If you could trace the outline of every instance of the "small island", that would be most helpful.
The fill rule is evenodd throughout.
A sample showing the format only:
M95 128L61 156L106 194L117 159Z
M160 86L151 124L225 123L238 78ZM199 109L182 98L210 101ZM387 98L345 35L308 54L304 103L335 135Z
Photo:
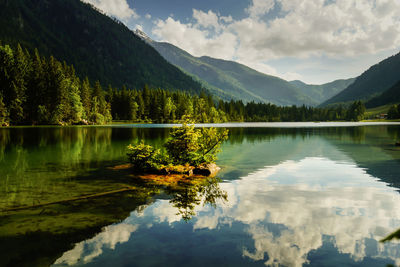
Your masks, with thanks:
M228 137L228 130L220 130L216 128L195 128L193 122L186 118L181 127L174 127L170 134L170 137L161 149L157 149L150 145L145 144L143 141L135 145L129 145L127 155L134 171L134 172L144 174L156 174L165 175L176 174L210 176L214 176L220 169L215 163L217 153L220 151L220 146Z

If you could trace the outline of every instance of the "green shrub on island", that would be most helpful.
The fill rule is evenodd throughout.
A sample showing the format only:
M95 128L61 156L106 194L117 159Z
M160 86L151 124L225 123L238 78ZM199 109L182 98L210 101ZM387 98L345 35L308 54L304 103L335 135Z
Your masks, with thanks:
M127 156L135 171L140 172L149 172L175 170L182 170L177 172L185 173L195 168L209 164L214 163L217 158L217 153L219 153L222 142L228 138L228 130L221 130L214 128L196 128L193 124L189 125L187 121L180 127L174 127L171 132L170 137L164 145L165 150L156 149L150 145L146 145L143 141L136 145L129 145ZM182 166L182 168L177 167Z
M159 149L154 149L152 146L144 144L142 140L138 145L132 146L131 143L128 147L128 152L127 154L130 162L135 170L147 171L151 171L159 169L165 162L161 157L162 155Z

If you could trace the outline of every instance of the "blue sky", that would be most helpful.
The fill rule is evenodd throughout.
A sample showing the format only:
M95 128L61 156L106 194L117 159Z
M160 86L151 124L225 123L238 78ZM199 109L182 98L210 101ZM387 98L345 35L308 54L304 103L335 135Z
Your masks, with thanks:
M110 15L116 16L131 29L140 28L156 41L165 41L173 44L196 56L209 56L239 62L264 73L290 80L299 79L310 84L319 84L342 78L356 77L372 65L398 52L400 48L400 0L236 0L206 0L200 1L184 0L83 0L91 3Z

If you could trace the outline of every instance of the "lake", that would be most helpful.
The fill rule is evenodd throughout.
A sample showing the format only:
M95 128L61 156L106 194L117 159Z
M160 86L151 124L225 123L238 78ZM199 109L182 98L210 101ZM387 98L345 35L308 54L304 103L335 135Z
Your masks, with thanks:
M217 164L222 168L217 177L193 182L166 181L160 180L143 181L122 166L126 163L126 146L141 139L155 146L161 146L168 136L170 129L164 125L118 125L100 127L20 127L0 129L0 266L236 266L385 266L389 264L400 264L400 245L398 241L378 242L400 227L400 147L393 146L400 138L400 124L320 123L303 123L265 124L232 124L218 125L230 128L230 138L223 145ZM94 198L40 205L100 193L128 188L129 190ZM9 209L38 205L36 208L16 210Z

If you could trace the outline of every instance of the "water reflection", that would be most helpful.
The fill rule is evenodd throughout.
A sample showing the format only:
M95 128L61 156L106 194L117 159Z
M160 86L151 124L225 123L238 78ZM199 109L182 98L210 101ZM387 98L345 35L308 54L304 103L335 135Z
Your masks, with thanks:
M216 203L219 201L227 202L228 201L226 192L220 189L219 184L220 179L213 177L214 178L204 179L201 183L189 184L181 185L175 188L169 188L165 191L173 197L170 202L178 211L176 215L181 216L184 221L188 221L192 219L192 217L196 215L195 208L200 205L204 206L209 205L215 208L217 207Z
M314 264L323 257L323 262L340 265L357 264L361 266L376 265L394 262L400 263L400 247L398 243L378 243L393 227L400 226L400 195L355 165L344 162L337 162L324 158L305 158L298 161L287 161L277 165L261 169L239 180L221 184L221 189L227 191L229 202L221 203L214 210L208 206L196 206L197 215L189 225L190 230L184 233L189 244L199 241L211 232L216 240L233 240L237 236L241 236L243 247L238 247L231 242L227 242L222 246L212 248L222 255L229 248L249 261L245 265L263 263L268 266L302 266L306 264ZM78 258L85 259L96 255L95 266L105 266L110 259L115 260L116 267L123 264L117 259L129 250L134 255L131 264L143 261L144 255L138 251L132 251L138 244L154 251L162 258L167 255L170 261L176 264L178 258L189 254L193 256L191 264L198 265L213 264L213 258L195 253L188 248L180 247L179 251L172 250L176 245L175 230L179 225L181 218L176 212L176 201L159 200L152 205L147 207L140 213L134 212L121 225L124 229L129 225L136 231L133 238L125 239L111 255L100 255L98 247L110 247L101 236L108 235L107 230L92 239L84 242L93 248L85 251L80 248L84 245L79 244L71 251L64 254L56 263L68 263L71 256L79 254ZM225 265L235 264L235 259L225 258ZM160 244L158 239L161 232L165 236Z
M90 262L95 258L102 254L104 249L109 249L114 250L117 244L121 244L127 242L130 238L133 232L137 230L138 226L124 223L120 223L122 224L108 226L104 228L102 232L90 240L81 242L75 245L73 249L65 253L64 253L62 257L56 260L55 264L74 265L78 263L86 263Z
M211 178L202 178L194 179L189 182L168 183L164 183L167 187L164 192L171 198L168 202L171 207L169 210L173 213L174 220L178 221L182 220L188 222L196 215L196 209L200 211L203 207L212 208L216 208L218 203L227 203L227 193L219 188L220 179L213 177ZM60 258L56 260L55 265L65 265L88 264L103 254L104 250L115 250L116 245L125 243L129 241L133 233L141 226L139 222L135 224L130 222L128 218L121 223L105 227L102 232L90 239L76 244L73 249L64 253ZM133 212L140 217L149 206L140 206ZM143 186L150 186L156 183L151 183Z
M79 195L117 189L124 185L137 186L137 191L100 199L11 214L0 214L0 266L47 266L56 261L60 265L117 266L131 265L146 266L150 265L191 266L217 265L246 266L284 265L291 266L309 265L313 266L334 265L384 266L389 263L399 263L399 246L397 242L381 243L377 242L400 227L399 203L400 149L393 145L400 135L400 126L376 126L371 127L312 128L296 129L230 128L230 139L224 144L218 165L223 168L219 175L223 182L212 180L203 183L147 184L137 182L130 173L116 172L107 168L125 162L125 146L134 140L144 139L158 147L167 136L169 129L112 128L92 127L60 128L26 128L0 129L0 206L4 208L62 199Z
M30 205L40 202L50 202L62 198L70 198L77 195L93 193L99 190L98 186L91 187L87 185L81 188L82 183L76 183L77 177L90 176L94 170L99 169L98 177L103 177L102 172L105 167L126 161L126 146L131 142L142 138L155 145L159 145L168 133L168 129L161 129L155 132L148 129L117 129L97 127L77 127L55 128L45 127L41 128L22 128L0 129L0 209L13 206ZM75 186L75 190L71 191L71 186Z

